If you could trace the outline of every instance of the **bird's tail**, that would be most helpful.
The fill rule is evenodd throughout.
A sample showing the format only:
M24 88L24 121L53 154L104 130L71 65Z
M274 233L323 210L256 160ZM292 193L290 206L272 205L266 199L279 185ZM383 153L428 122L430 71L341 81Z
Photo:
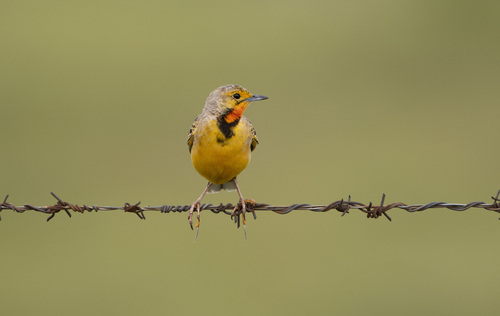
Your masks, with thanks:
M233 181L232 180L228 182L223 184L212 184L208 191L208 193L216 193L222 190L232 191L236 190L236 187Z

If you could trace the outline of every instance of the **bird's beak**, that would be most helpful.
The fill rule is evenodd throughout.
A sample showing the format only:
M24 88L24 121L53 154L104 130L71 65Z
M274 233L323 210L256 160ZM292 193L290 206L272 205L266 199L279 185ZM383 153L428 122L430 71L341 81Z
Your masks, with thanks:
M252 95L252 96L244 100L244 101L248 102L257 101L268 99L268 97L267 96L257 95Z

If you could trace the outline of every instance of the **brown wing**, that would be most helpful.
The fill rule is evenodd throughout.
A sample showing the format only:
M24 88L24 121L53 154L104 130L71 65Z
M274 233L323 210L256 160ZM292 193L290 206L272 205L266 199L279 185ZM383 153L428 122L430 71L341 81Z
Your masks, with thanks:
M187 144L189 148L189 151L190 153L193 145L195 133L199 117L199 115L194 121L191 126L191 127L189 131L187 142Z
M259 143L258 140L256 133L256 132L253 126L251 128L252 140L250 148L251 148L251 151L253 151Z

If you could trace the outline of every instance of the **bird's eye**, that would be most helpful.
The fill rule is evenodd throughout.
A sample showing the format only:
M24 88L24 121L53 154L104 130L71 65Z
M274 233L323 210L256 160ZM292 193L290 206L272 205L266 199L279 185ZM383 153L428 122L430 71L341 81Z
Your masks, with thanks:
M233 95L234 100L235 99L240 99L240 94L236 93Z

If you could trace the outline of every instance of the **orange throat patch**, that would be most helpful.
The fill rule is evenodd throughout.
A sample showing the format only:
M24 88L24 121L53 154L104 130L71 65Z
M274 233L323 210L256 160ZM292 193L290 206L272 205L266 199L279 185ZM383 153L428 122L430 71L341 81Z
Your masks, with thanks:
M238 120L242 117L243 113L247 107L249 103L247 102L242 102L241 104L237 106L234 110L225 116L225 120L227 123L231 123Z

